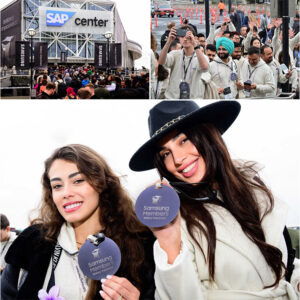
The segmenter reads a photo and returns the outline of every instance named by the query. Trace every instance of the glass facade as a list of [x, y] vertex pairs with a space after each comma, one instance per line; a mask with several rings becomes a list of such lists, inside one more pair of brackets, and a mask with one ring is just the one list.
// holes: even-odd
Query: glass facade
[[67, 57], [78, 59], [82, 58], [84, 60], [94, 59], [94, 42], [104, 42], [108, 41], [101, 35], [97, 34], [80, 34], [56, 32], [46, 32], [48, 31], [39, 32], [39, 6], [45, 6], [51, 8], [70, 8], [101, 11], [114, 11], [115, 7], [113, 3], [109, 4], [98, 1], [83, 2], [81, 3], [77, 1], [57, 1], [29, 0], [24, 0], [23, 6], [24, 39], [29, 40], [28, 29], [33, 27], [37, 32], [32, 41], [48, 42], [48, 59], [55, 59], [59, 60], [62, 51], [67, 52]]

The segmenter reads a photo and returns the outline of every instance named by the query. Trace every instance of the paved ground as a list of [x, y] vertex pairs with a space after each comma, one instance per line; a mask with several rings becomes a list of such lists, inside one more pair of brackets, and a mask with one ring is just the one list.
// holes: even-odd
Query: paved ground
[[[155, 18], [152, 18], [152, 25], [153, 33], [157, 41], [157, 52], [160, 52], [161, 48], [160, 47], [160, 40], [162, 35], [165, 31], [167, 28], [167, 24], [172, 21], [174, 21], [177, 29], [180, 25], [181, 17], [177, 17], [177, 15], [176, 14], [173, 18], [171, 17], [165, 17], [157, 18], [157, 28], [155, 25]], [[202, 18], [202, 26], [200, 23], [200, 13], [198, 13], [198, 17], [196, 20], [196, 16], [194, 12], [194, 18], [192, 19], [189, 18], [189, 22], [197, 27], [197, 32], [200, 33], [204, 33], [205, 35], [205, 20], [203, 16]], [[216, 25], [221, 25], [222, 21], [223, 21], [223, 17], [219, 17], [219, 22], [216, 23]], [[204, 13], [203, 11], [203, 15], [204, 17]]]
[[[204, 9], [204, 5], [192, 5], [191, 3], [187, 4], [182, 3], [178, 1], [171, 1], [172, 7], [177, 9], [179, 16], [175, 13], [175, 17], [165, 17], [157, 18], [157, 28], [155, 25], [155, 17], [152, 18], [152, 30], [156, 38], [157, 42], [157, 52], [160, 52], [160, 38], [167, 28], [167, 23], [171, 21], [175, 21], [176, 27], [179, 27], [181, 19], [180, 15], [183, 10], [183, 19], [185, 16], [187, 8], [194, 8], [193, 17], [192, 19], [190, 13], [188, 17], [191, 23], [197, 27], [197, 31], [205, 34], [205, 26]], [[255, 4], [249, 5], [244, 5], [245, 9], [245, 14], [247, 15], [249, 10], [255, 9], [255, 10], [259, 9], [259, 13], [262, 14], [263, 10], [264, 12], [269, 8], [269, 4], [265, 3], [264, 5], [259, 5]], [[219, 16], [219, 21], [216, 22], [216, 25], [221, 25], [223, 18], [222, 16]], [[202, 7], [202, 25], [201, 22], [200, 15], [201, 9]], [[214, 4], [209, 7], [214, 9], [217, 6]], [[235, 5], [235, 0], [231, 2]], [[198, 14], [196, 13], [198, 7]], [[226, 15], [228, 17], [228, 11]]]

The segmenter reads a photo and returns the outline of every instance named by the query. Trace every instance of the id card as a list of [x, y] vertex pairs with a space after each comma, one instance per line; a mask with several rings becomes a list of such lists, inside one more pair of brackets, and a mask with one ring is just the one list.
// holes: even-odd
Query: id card
[[182, 82], [181, 82], [179, 86], [180, 92], [180, 99], [190, 99], [190, 88], [188, 83], [184, 81]]

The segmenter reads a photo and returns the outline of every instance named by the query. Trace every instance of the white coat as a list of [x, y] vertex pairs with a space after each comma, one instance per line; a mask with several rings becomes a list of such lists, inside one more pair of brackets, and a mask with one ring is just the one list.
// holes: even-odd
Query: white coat
[[263, 98], [275, 93], [276, 88], [274, 80], [273, 74], [270, 69], [264, 61], [260, 59], [256, 66], [253, 67], [249, 64], [248, 59], [243, 64], [240, 71], [240, 81], [242, 84], [246, 81], [250, 79], [254, 83], [256, 84], [256, 89], [251, 90], [250, 98], [257, 97]]
[[[179, 86], [181, 82], [184, 78], [183, 60], [186, 68], [187, 68], [191, 57], [183, 56], [183, 50], [173, 50], [167, 54], [167, 58], [164, 67], [169, 68], [170, 70], [170, 77], [169, 84], [165, 92], [166, 99], [180, 99], [180, 91]], [[198, 62], [196, 54], [194, 54], [186, 73], [186, 82], [188, 82], [190, 87], [190, 99], [204, 98], [205, 86], [203, 80], [210, 81], [210, 75], [208, 70], [202, 70]], [[205, 56], [208, 62], [209, 62], [208, 58]]]
[[[159, 246], [157, 240], [154, 246], [154, 254], [156, 266], [155, 280], [156, 284], [156, 299], [167, 300], [253, 300], [264, 299], [289, 300], [297, 300], [300, 295], [295, 289], [300, 280], [300, 265], [299, 260], [295, 260], [295, 268], [291, 280], [291, 284], [283, 279], [280, 282], [278, 287], [264, 289], [264, 287], [273, 284], [275, 278], [270, 267], [265, 260], [259, 249], [244, 233], [240, 225], [230, 212], [222, 207], [207, 203], [206, 208], [210, 211], [215, 225], [216, 231], [215, 274], [215, 282], [210, 282], [208, 266], [201, 252], [187, 230], [185, 221], [181, 220], [182, 248], [181, 252], [172, 265], [167, 264], [167, 255]], [[287, 206], [276, 198], [272, 212], [263, 218], [262, 225], [267, 243], [279, 248], [283, 254], [283, 263], [287, 263], [287, 251], [283, 233], [287, 215]], [[260, 205], [261, 211], [265, 211], [267, 198], [261, 191], [256, 191], [256, 196]], [[199, 234], [198, 240], [207, 254], [207, 242], [204, 236]]]
[[[217, 88], [223, 88], [230, 87], [233, 98], [236, 98], [238, 92], [236, 84], [236, 82], [238, 79], [238, 69], [237, 65], [233, 59], [229, 56], [229, 61], [228, 63], [224, 63], [217, 55], [214, 60], [215, 61], [213, 61], [209, 63], [210, 67], [210, 71], [212, 78], [211, 77], [212, 83], [213, 81]], [[237, 77], [237, 80], [231, 80], [230, 75], [231, 77], [231, 73], [235, 73]], [[219, 95], [221, 99], [224, 99], [224, 95], [223, 93]]]

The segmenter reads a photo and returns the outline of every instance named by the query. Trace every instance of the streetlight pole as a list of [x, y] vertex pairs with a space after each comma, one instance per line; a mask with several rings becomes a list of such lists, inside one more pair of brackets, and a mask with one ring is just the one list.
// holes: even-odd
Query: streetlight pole
[[31, 28], [29, 30], [28, 28], [28, 33], [30, 37], [31, 45], [31, 51], [30, 68], [30, 92], [32, 91], [33, 81], [33, 76], [32, 72], [33, 64], [33, 38], [36, 33], [35, 29]]
[[112, 37], [112, 33], [108, 31], [108, 32], [105, 33], [104, 36], [107, 40], [107, 75], [109, 75], [110, 59], [110, 52], [109, 48], [110, 44], [110, 38]]

